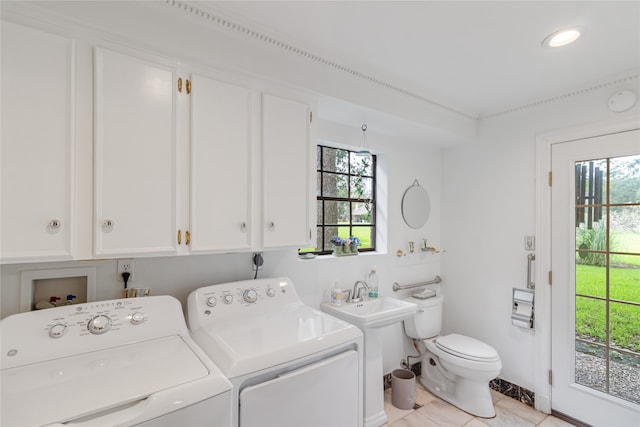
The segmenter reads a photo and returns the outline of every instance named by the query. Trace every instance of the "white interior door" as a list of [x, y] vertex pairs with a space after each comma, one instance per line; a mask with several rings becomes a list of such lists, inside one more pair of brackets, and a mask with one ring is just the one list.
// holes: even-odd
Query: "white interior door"
[[595, 426], [640, 426], [640, 185], [640, 130], [630, 131], [554, 144], [551, 150], [551, 159], [553, 179], [551, 202], [551, 242], [553, 282], [551, 294], [552, 302], [552, 362], [553, 382], [551, 395], [552, 409]]

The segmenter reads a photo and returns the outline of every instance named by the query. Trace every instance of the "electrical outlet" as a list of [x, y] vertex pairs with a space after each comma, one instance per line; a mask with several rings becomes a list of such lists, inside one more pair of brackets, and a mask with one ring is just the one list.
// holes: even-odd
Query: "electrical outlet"
[[117, 280], [121, 282], [125, 282], [122, 276], [122, 273], [127, 272], [130, 274], [128, 281], [131, 282], [134, 277], [134, 264], [133, 259], [117, 259]]
[[531, 251], [535, 250], [535, 237], [533, 236], [525, 236], [525, 250]]
[[263, 254], [260, 252], [254, 252], [252, 256], [252, 271], [261, 270], [263, 270], [264, 262]]

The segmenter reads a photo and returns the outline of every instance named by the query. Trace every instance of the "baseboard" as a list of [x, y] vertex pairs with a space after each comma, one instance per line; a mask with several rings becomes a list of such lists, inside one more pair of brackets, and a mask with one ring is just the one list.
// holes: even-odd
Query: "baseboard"
[[587, 424], [584, 423], [560, 412], [556, 411], [552, 409], [551, 414], [553, 416], [571, 424], [577, 427], [592, 427], [591, 425]]
[[490, 380], [489, 386], [491, 389], [511, 398], [515, 399], [531, 407], [535, 407], [535, 393], [532, 391], [503, 379], [498, 377], [491, 381]]
[[[500, 378], [495, 378], [494, 380], [490, 381], [489, 386], [491, 389], [521, 402], [531, 407], [535, 407], [535, 393], [532, 391]], [[421, 361], [411, 365], [411, 370], [417, 377], [421, 375]], [[384, 390], [391, 388], [391, 372], [383, 376]]]

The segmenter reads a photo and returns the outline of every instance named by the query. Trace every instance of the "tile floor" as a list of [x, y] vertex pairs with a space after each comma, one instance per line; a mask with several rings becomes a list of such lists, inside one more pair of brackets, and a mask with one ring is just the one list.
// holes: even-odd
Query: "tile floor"
[[416, 404], [422, 406], [416, 410], [404, 410], [397, 408], [392, 405], [391, 389], [385, 391], [385, 411], [388, 417], [388, 421], [384, 427], [483, 427], [489, 426], [498, 427], [573, 427], [571, 424], [552, 416], [538, 411], [516, 400], [491, 390], [497, 416], [491, 419], [477, 418], [463, 411], [436, 397], [424, 389], [422, 385], [416, 382]]

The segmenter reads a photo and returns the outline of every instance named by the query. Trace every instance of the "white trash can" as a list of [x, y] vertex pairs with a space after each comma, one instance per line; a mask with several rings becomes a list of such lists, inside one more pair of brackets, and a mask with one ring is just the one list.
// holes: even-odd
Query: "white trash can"
[[413, 372], [405, 369], [397, 369], [392, 372], [391, 380], [392, 394], [392, 404], [397, 408], [406, 410], [415, 408], [415, 381], [416, 377]]

